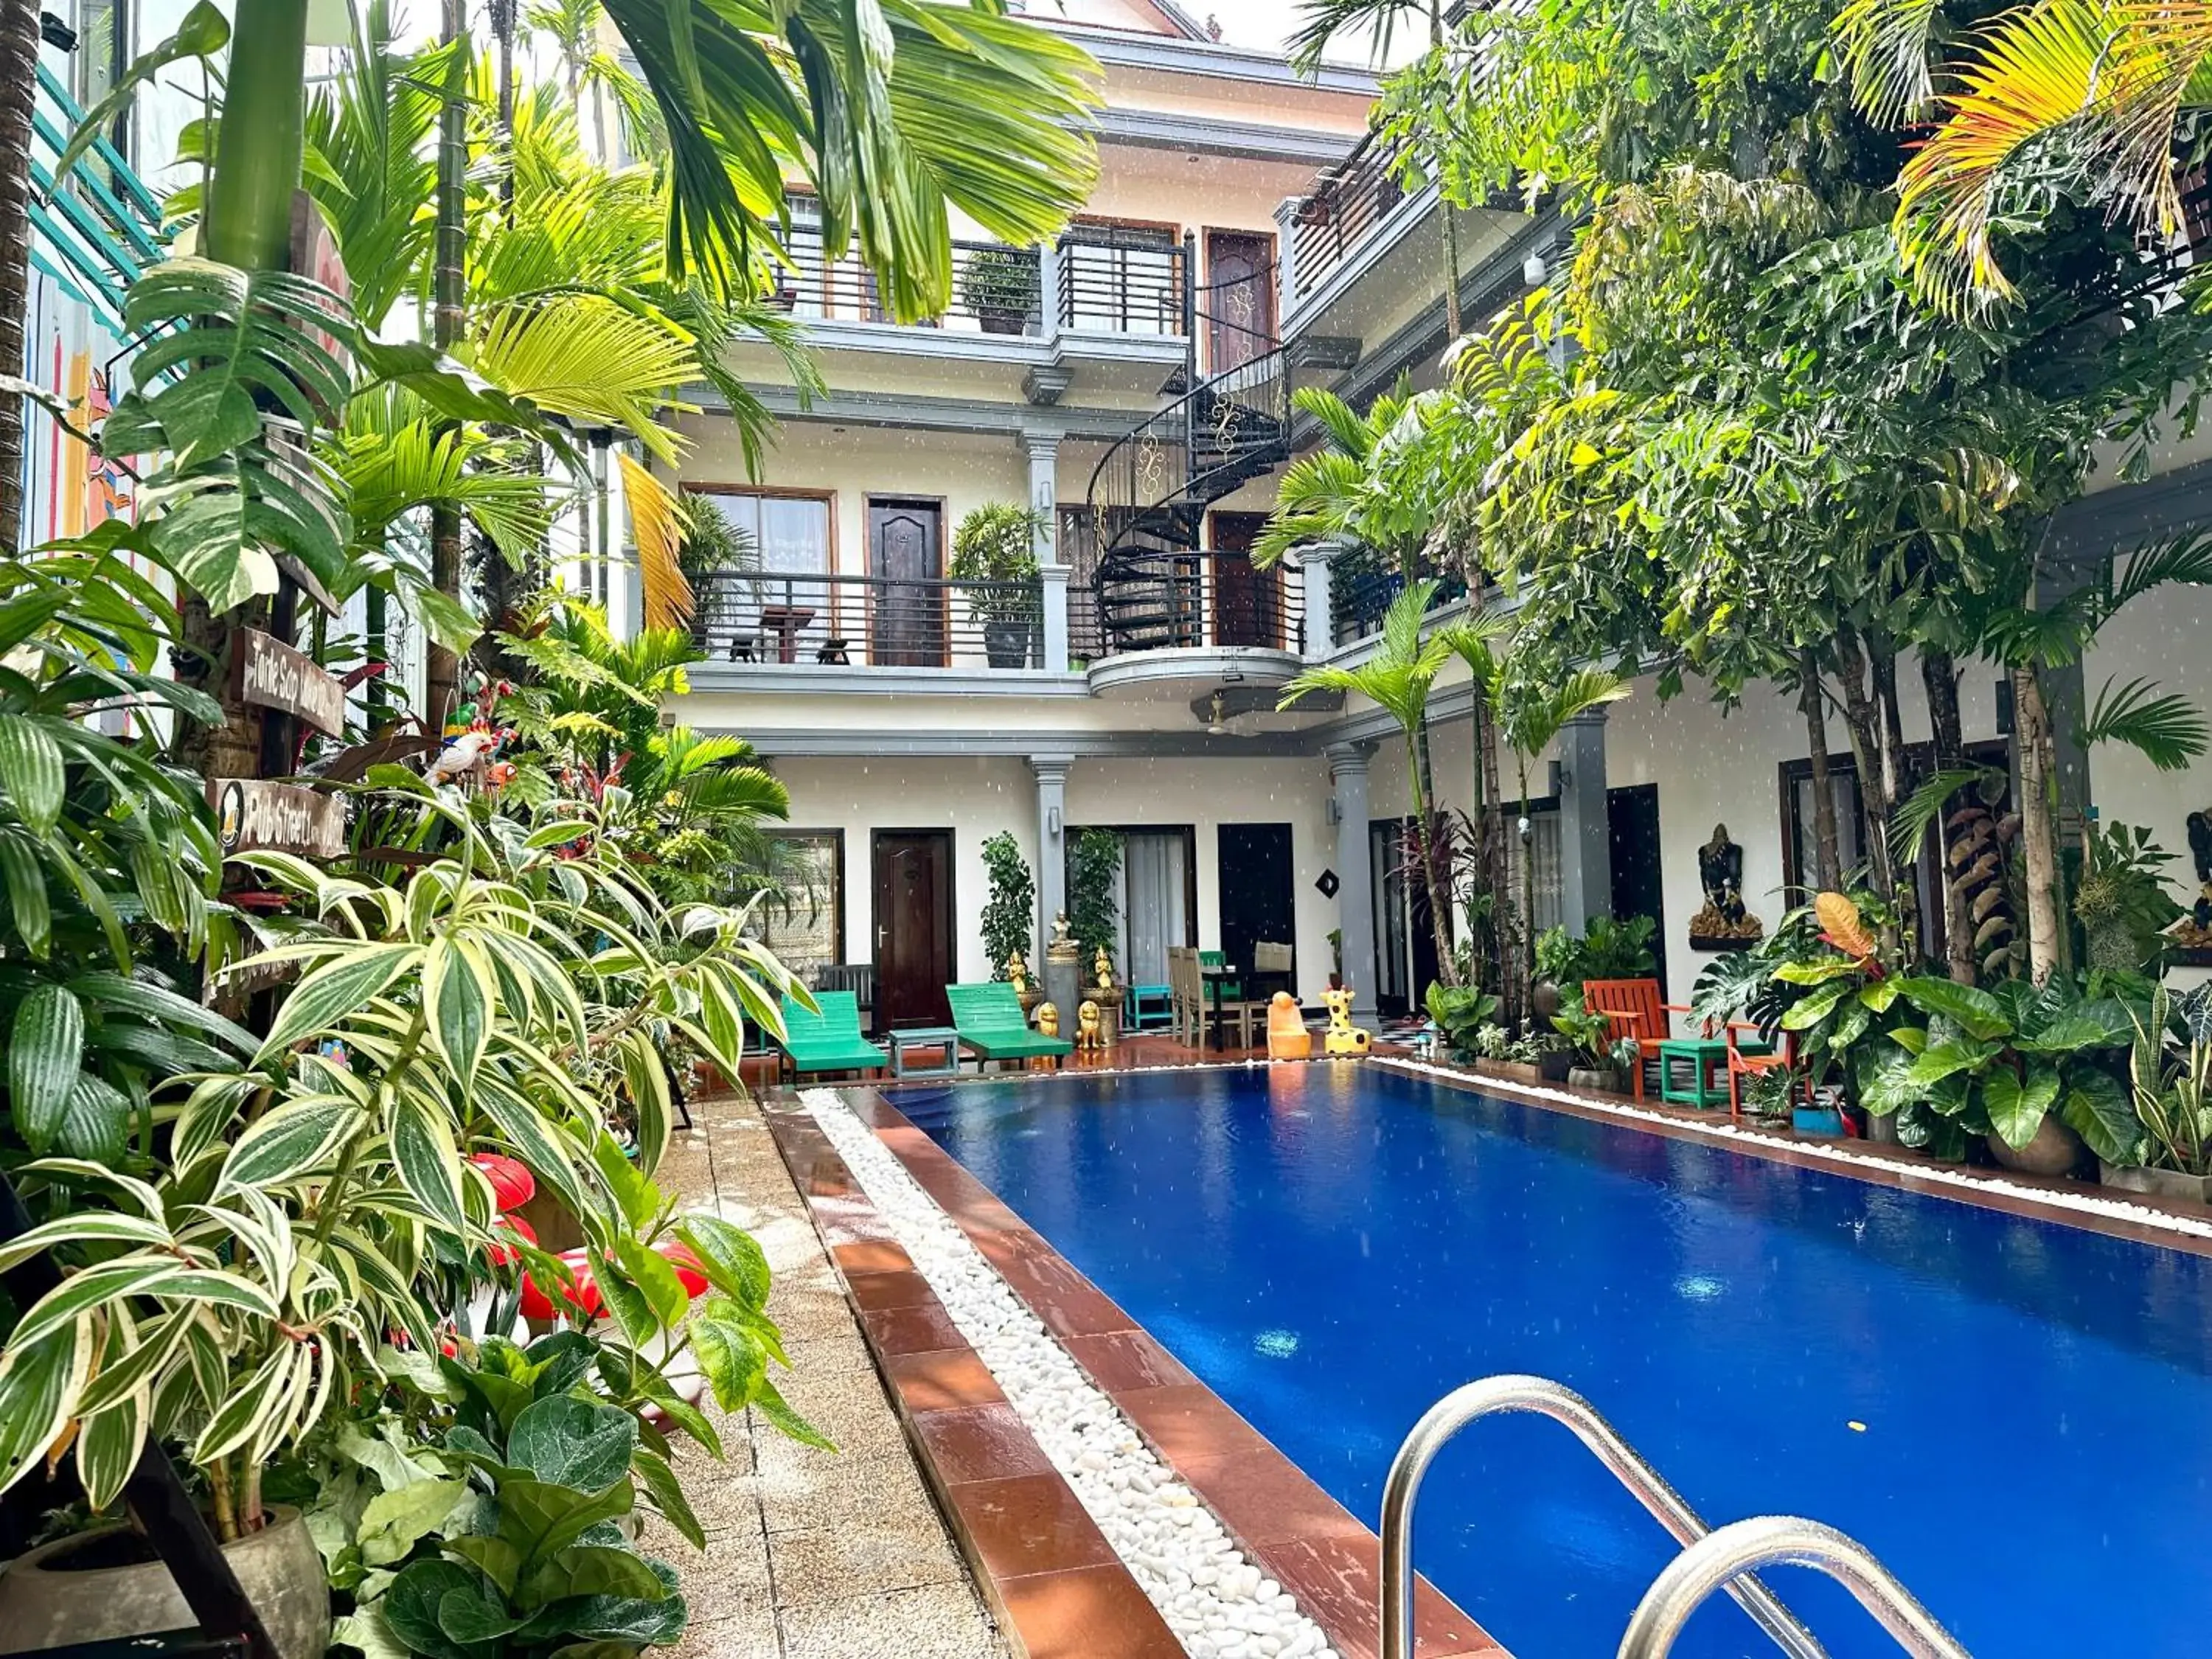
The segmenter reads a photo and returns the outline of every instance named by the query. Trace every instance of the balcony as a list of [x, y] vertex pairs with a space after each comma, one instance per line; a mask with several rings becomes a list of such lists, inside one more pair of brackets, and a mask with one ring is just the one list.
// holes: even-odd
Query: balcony
[[1343, 161], [1321, 176], [1313, 190], [1297, 208], [1287, 238], [1291, 251], [1290, 299], [1295, 306], [1322, 287], [1407, 199], [1409, 193], [1402, 181], [1401, 148], [1384, 146], [1371, 134]]
[[723, 571], [694, 578], [693, 637], [712, 663], [760, 669], [775, 674], [869, 669], [990, 671], [1042, 671], [1046, 666], [1045, 583]]

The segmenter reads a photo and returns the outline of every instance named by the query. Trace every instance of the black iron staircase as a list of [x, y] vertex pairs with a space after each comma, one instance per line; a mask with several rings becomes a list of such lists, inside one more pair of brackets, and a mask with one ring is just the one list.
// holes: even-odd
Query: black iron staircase
[[[1208, 617], [1219, 605], [1215, 555], [1202, 545], [1206, 511], [1246, 483], [1274, 469], [1289, 457], [1292, 414], [1290, 366], [1273, 324], [1274, 267], [1205, 285], [1196, 284], [1194, 249], [1186, 237], [1183, 307], [1186, 362], [1165, 388], [1174, 399], [1118, 440], [1096, 467], [1089, 485], [1091, 520], [1099, 548], [1093, 582], [1099, 629], [1107, 653], [1200, 645], [1208, 642]], [[1291, 644], [1279, 639], [1232, 642]], [[1201, 354], [1208, 373], [1199, 378]]]

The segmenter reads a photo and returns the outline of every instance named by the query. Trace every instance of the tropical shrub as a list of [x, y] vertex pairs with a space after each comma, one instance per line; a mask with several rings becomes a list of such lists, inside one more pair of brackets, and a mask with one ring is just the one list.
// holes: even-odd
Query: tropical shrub
[[955, 530], [947, 574], [958, 582], [994, 585], [971, 588], [962, 596], [976, 616], [986, 622], [1025, 622], [1039, 617], [1041, 599], [1035, 587], [1039, 568], [1034, 549], [1037, 535], [1049, 532], [1049, 522], [1036, 507], [1000, 501], [978, 507], [964, 515]]
[[1485, 1031], [1498, 1031], [1502, 1041], [1503, 1029], [1493, 1024], [1499, 1004], [1494, 994], [1467, 988], [1431, 983], [1425, 998], [1428, 1014], [1438, 1028], [1454, 1059], [1464, 1061], [1480, 1053], [1479, 1039]]
[[2130, 1097], [2143, 1133], [2138, 1150], [2144, 1164], [2192, 1175], [2212, 1175], [2212, 984], [2201, 984], [2176, 999], [2162, 985], [2154, 993], [2147, 1018], [2138, 1018], [2130, 1059]]
[[1119, 892], [1121, 873], [1121, 838], [1115, 831], [1101, 828], [1088, 828], [1077, 832], [1071, 845], [1067, 887], [1070, 933], [1079, 947], [1085, 978], [1097, 952], [1103, 951], [1110, 962], [1115, 960], [1120, 920]]
[[1656, 960], [1650, 945], [1657, 930], [1656, 919], [1644, 915], [1617, 921], [1608, 916], [1590, 916], [1583, 939], [1576, 939], [1562, 924], [1547, 930], [1535, 942], [1537, 976], [1561, 987], [1577, 986], [1585, 981], [1646, 977], [1656, 971]]
[[1009, 832], [1001, 832], [987, 839], [981, 849], [990, 885], [981, 923], [984, 951], [994, 979], [1008, 978], [1007, 962], [1017, 951], [1027, 955], [1033, 943], [1036, 901], [1032, 875], [1018, 840]]

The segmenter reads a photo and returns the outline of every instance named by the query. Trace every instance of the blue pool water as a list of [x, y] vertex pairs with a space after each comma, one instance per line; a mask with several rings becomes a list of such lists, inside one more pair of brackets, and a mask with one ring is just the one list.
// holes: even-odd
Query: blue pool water
[[[1584, 1393], [1715, 1522], [1779, 1510], [1826, 1519], [1869, 1544], [1981, 1659], [2166, 1659], [2212, 1650], [2212, 1261], [1435, 1086], [1402, 1074], [1345, 1065], [1143, 1073], [901, 1091], [900, 1106], [1256, 1426], [1371, 1527], [1389, 1456], [1420, 1411], [1459, 1382], [1504, 1370], [1553, 1376]], [[1420, 1567], [1522, 1659], [1611, 1659], [1632, 1606], [1670, 1553], [1656, 1528], [1557, 1425], [1505, 1418], [1475, 1425], [1439, 1458], [1421, 1501], [1416, 1544]], [[1841, 1659], [1886, 1659], [1898, 1651], [1834, 1586], [1786, 1569], [1770, 1578]], [[1676, 1652], [1711, 1659], [1775, 1652], [1734, 1605], [1718, 1598], [1698, 1615]]]

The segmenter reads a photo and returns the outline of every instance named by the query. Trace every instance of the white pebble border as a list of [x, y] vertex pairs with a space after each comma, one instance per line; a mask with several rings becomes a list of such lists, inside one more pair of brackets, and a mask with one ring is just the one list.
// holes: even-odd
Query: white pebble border
[[1242, 1553], [1197, 1495], [1155, 1457], [1130, 1423], [870, 1128], [830, 1089], [803, 1089], [799, 1097], [1024, 1421], [1193, 1659], [1315, 1659], [1334, 1654], [1322, 1629], [1297, 1608], [1294, 1599]]
[[1934, 1162], [1902, 1165], [1894, 1160], [1867, 1156], [1816, 1139], [1797, 1138], [1779, 1143], [1775, 1136], [1724, 1121], [1686, 1123], [1684, 1120], [1638, 1107], [1596, 1101], [1586, 1095], [1486, 1077], [1479, 1073], [1395, 1057], [1377, 1057], [1373, 1063], [1397, 1071], [1443, 1079], [1486, 1094], [1501, 1091], [1505, 1097], [1522, 1096], [1556, 1101], [1637, 1121], [1694, 1128], [1703, 1134], [1771, 1146], [1781, 1143], [1822, 1162], [1893, 1174], [1906, 1171], [1917, 1179], [1974, 1192], [1995, 1191], [2032, 1202], [2124, 1220], [2155, 1229], [2212, 1239], [2212, 1223], [2119, 1200], [2074, 1192], [2020, 1185], [1997, 1177], [1974, 1177]]

